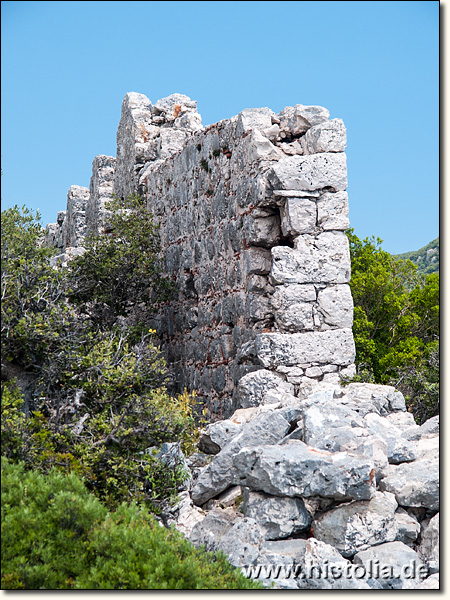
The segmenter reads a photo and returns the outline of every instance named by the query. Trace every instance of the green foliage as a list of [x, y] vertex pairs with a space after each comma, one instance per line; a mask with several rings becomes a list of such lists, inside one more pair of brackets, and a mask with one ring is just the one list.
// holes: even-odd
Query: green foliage
[[74, 473], [66, 475], [52, 470], [46, 477], [36, 472], [25, 471], [22, 464], [13, 464], [2, 456], [2, 554], [1, 563], [2, 589], [262, 589], [261, 585], [247, 579], [237, 570], [233, 568], [222, 554], [207, 553], [193, 548], [180, 533], [160, 526], [149, 514], [147, 510], [133, 503], [120, 505], [116, 511], [111, 513], [90, 493]]
[[41, 246], [43, 231], [36, 216], [26, 209], [8, 209], [2, 216], [2, 288], [3, 298], [2, 341], [5, 354], [2, 358], [2, 454], [23, 460], [27, 467], [45, 472], [53, 467], [65, 470], [71, 469], [83, 475], [89, 488], [111, 507], [126, 499], [144, 501], [155, 511], [175, 496], [183, 476], [179, 464], [169, 467], [145, 451], [149, 447], [157, 447], [165, 442], [180, 441], [185, 451], [191, 448], [196, 429], [193, 416], [194, 398], [184, 394], [174, 399], [166, 393], [167, 370], [148, 325], [151, 309], [151, 299], [163, 297], [168, 289], [155, 254], [158, 248], [157, 233], [145, 208], [137, 197], [131, 197], [123, 209], [114, 201], [111, 206], [110, 222], [113, 232], [90, 241], [86, 253], [68, 269], [56, 269], [49, 266], [50, 251]]
[[412, 261], [417, 267], [418, 273], [422, 274], [439, 273], [439, 237], [425, 246], [418, 250], [397, 255], [397, 258]]
[[356, 360], [359, 380], [396, 385], [405, 395], [417, 419], [421, 421], [438, 412], [439, 326], [439, 274], [421, 276], [411, 261], [398, 259], [381, 249], [381, 240], [377, 238], [360, 240], [352, 230], [348, 232], [352, 265], [351, 287], [354, 301], [354, 323], [353, 328], [356, 347]]
[[69, 297], [98, 327], [105, 328], [117, 322], [118, 317], [130, 317], [138, 312], [138, 323], [146, 322], [155, 302], [168, 299], [173, 291], [170, 281], [163, 277], [160, 261], [158, 257], [159, 245], [158, 228], [154, 225], [152, 216], [139, 196], [128, 196], [126, 201], [115, 198], [106, 206], [110, 210], [106, 234], [89, 238], [85, 244], [86, 252], [73, 260], [69, 264], [71, 289]]

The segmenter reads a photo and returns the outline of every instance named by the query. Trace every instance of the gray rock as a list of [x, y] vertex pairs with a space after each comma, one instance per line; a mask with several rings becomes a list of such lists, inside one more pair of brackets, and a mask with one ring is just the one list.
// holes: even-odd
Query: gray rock
[[285, 538], [309, 528], [311, 522], [311, 518], [301, 498], [293, 498], [272, 496], [261, 492], [253, 492], [244, 487], [242, 511], [245, 516], [253, 518], [262, 528], [265, 540], [275, 540]]
[[295, 107], [286, 107], [277, 115], [279, 122], [279, 128], [291, 136], [297, 136], [302, 133], [303, 133], [313, 126], [326, 121], [329, 119], [329, 112], [326, 108], [318, 106], [306, 106], [298, 103]]
[[434, 517], [427, 521], [422, 523], [422, 530], [420, 538], [420, 543], [417, 549], [418, 554], [428, 565], [431, 573], [439, 572], [439, 541], [440, 537], [439, 532], [439, 512]]
[[363, 416], [372, 412], [384, 416], [396, 411], [406, 411], [405, 401], [403, 395], [392, 386], [364, 383], [351, 383], [345, 387], [345, 394], [348, 399], [348, 406], [356, 410]]
[[341, 285], [334, 285], [328, 286], [319, 292], [317, 296], [319, 312], [323, 320], [322, 329], [327, 328], [351, 328], [353, 323], [353, 301], [350, 288], [346, 283]]
[[222, 537], [234, 524], [236, 516], [232, 510], [214, 509], [208, 513], [205, 517], [194, 525], [189, 536], [189, 541], [197, 547], [204, 545], [206, 551], [214, 551], [217, 547]]
[[263, 542], [263, 532], [257, 522], [253, 519], [246, 517], [244, 518], [238, 518], [231, 528], [227, 529], [221, 537], [217, 540], [216, 549], [220, 550], [226, 554], [230, 563], [236, 567], [245, 567], [256, 563], [259, 561], [261, 546]]
[[341, 119], [333, 119], [329, 121], [315, 125], [309, 129], [301, 140], [301, 144], [304, 155], [325, 152], [344, 152], [347, 144], [346, 129]]
[[386, 476], [379, 482], [379, 489], [382, 491], [388, 491], [395, 494], [398, 504], [404, 507], [423, 507], [435, 511], [439, 510], [439, 463], [435, 460], [417, 460], [410, 463], [405, 463], [398, 465], [390, 465], [386, 472]]
[[419, 583], [415, 581], [410, 582], [406, 581], [402, 588], [403, 589], [428, 590], [435, 590], [433, 589], [440, 590], [439, 572], [431, 575]]
[[376, 492], [373, 498], [367, 501], [359, 501], [341, 505], [315, 517], [313, 524], [314, 538], [329, 544], [336, 548], [345, 557], [350, 557], [357, 552], [378, 544], [396, 540], [398, 528], [395, 513], [397, 503], [392, 495]]
[[284, 437], [291, 425], [283, 417], [275, 412], [268, 412], [255, 418], [243, 426], [240, 433], [235, 437], [215, 456], [213, 460], [200, 474], [191, 492], [192, 498], [195, 504], [200, 505], [213, 498], [232, 485], [240, 485], [240, 481], [233, 464], [234, 457], [244, 445], [248, 448], [265, 443], [274, 444]]
[[272, 127], [272, 116], [274, 116], [274, 112], [266, 107], [261, 108], [245, 109], [239, 113], [237, 120], [236, 134], [241, 135], [251, 130], [263, 130]]
[[220, 421], [210, 424], [201, 432], [198, 444], [199, 450], [207, 454], [216, 454], [234, 437], [238, 434], [242, 426], [229, 419], [228, 420]]
[[349, 219], [348, 215], [349, 211], [348, 204], [348, 197], [347, 192], [343, 191], [338, 192], [324, 192], [317, 201], [317, 224], [324, 230], [345, 230], [349, 228]]
[[285, 284], [330, 283], [334, 284], [343, 283], [348, 283], [350, 279], [350, 260], [348, 240], [342, 231], [328, 231], [314, 236], [306, 234], [296, 237], [294, 249], [284, 246], [277, 246], [271, 249], [272, 259], [271, 278], [275, 284]]
[[344, 153], [333, 153], [328, 152], [306, 156], [296, 155], [281, 159], [272, 166], [268, 173], [268, 180], [274, 190], [286, 190], [311, 191], [318, 190], [328, 187], [335, 191], [344, 191], [347, 187], [347, 176], [346, 157]]
[[427, 573], [427, 568], [421, 560], [417, 553], [406, 545], [399, 541], [395, 541], [378, 545], [357, 553], [354, 557], [354, 563], [363, 565], [368, 573], [372, 574], [373, 579], [378, 580], [384, 589], [401, 589], [405, 581], [414, 579], [418, 584]]
[[294, 236], [306, 233], [313, 233], [316, 226], [317, 216], [317, 209], [314, 199], [304, 198], [294, 198], [288, 197], [285, 201], [281, 209], [281, 229], [284, 236]]
[[249, 373], [240, 379], [237, 391], [237, 395], [239, 408], [247, 408], [266, 404], [265, 397], [268, 391], [273, 390], [278, 390], [293, 394], [294, 390], [294, 386], [283, 379], [271, 371], [264, 369]]
[[279, 366], [295, 366], [310, 362], [325, 363], [332, 363], [344, 366], [353, 363], [355, 355], [355, 348], [351, 329], [342, 329], [322, 332], [312, 332], [288, 334], [274, 333], [257, 334], [255, 344], [257, 355], [263, 366], [267, 368], [275, 368]]
[[415, 424], [415, 422], [413, 414], [409, 412], [394, 412], [386, 415], [387, 420], [394, 426], [402, 432], [402, 434], [409, 429], [416, 427], [418, 428], [419, 426]]
[[375, 489], [374, 468], [371, 462], [361, 457], [343, 453], [331, 453], [316, 450], [297, 440], [292, 440], [285, 444], [274, 446], [264, 445], [253, 447], [245, 447], [234, 456], [233, 462], [240, 484], [253, 490], [279, 496], [298, 496], [302, 497], [319, 496], [340, 500], [357, 499], [369, 499], [374, 495]]
[[395, 514], [398, 530], [397, 536], [395, 541], [400, 541], [407, 545], [412, 546], [417, 539], [420, 531], [420, 525], [416, 518], [403, 509], [399, 508]]
[[365, 421], [369, 430], [386, 442], [387, 446], [387, 454], [389, 462], [393, 464], [398, 464], [413, 461], [416, 457], [413, 445], [402, 438], [401, 431], [389, 422], [386, 418], [374, 413], [370, 413], [365, 417]]
[[427, 438], [434, 437], [439, 435], [439, 415], [438, 415], [429, 419], [418, 428], [414, 426], [404, 432], [404, 436], [409, 440], [416, 441], [422, 438]]

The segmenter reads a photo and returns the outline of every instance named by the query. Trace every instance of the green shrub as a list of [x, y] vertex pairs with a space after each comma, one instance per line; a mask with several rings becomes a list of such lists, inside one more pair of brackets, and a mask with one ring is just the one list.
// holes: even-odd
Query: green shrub
[[75, 473], [65, 475], [52, 469], [47, 476], [34, 472], [25, 471], [23, 465], [13, 464], [2, 456], [2, 589], [253, 589], [262, 589], [261, 585], [246, 578], [228, 562], [222, 554], [207, 553], [195, 548], [179, 533], [160, 526], [143, 506], [121, 504], [115, 512], [108, 512], [98, 499], [91, 495]]

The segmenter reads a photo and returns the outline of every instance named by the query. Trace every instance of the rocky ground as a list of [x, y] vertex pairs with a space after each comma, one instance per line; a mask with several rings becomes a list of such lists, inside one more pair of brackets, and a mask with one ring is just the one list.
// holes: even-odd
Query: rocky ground
[[[231, 418], [208, 425], [199, 442], [199, 451], [185, 462], [190, 474], [179, 503], [163, 516], [164, 525], [173, 525], [197, 546], [204, 545], [207, 550], [222, 550], [233, 564], [276, 589], [439, 589], [439, 417], [434, 417], [419, 427], [406, 409], [403, 396], [392, 387], [368, 384], [313, 383], [302, 387], [296, 397], [285, 387], [265, 387], [263, 370], [248, 375], [240, 389], [240, 407]], [[168, 459], [180, 452], [176, 445], [166, 445], [162, 453]]]

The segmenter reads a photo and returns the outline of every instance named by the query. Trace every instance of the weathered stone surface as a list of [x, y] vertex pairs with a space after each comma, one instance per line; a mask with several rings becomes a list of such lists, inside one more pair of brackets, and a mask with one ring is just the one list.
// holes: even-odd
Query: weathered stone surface
[[277, 115], [279, 122], [279, 129], [290, 136], [297, 136], [302, 133], [303, 133], [313, 126], [326, 121], [329, 119], [329, 112], [326, 108], [318, 106], [307, 106], [300, 104], [298, 104], [293, 107], [286, 107]]
[[369, 413], [365, 418], [365, 422], [369, 430], [386, 442], [387, 446], [387, 454], [389, 462], [393, 464], [398, 464], [413, 461], [416, 457], [414, 447], [401, 436], [401, 431], [394, 426], [386, 418], [374, 413]]
[[415, 422], [413, 414], [409, 412], [394, 412], [386, 415], [387, 420], [398, 429], [403, 433], [407, 430], [413, 428], [418, 428], [419, 426], [415, 424]]
[[327, 364], [332, 363], [339, 365], [346, 365], [354, 362], [355, 348], [351, 329], [341, 329], [322, 332], [312, 332], [288, 334], [274, 333], [260, 334], [256, 336], [255, 346], [258, 357], [264, 367], [269, 368], [275, 368], [280, 365], [291, 366], [314, 362]]
[[314, 199], [304, 198], [287, 198], [281, 209], [281, 229], [284, 236], [294, 236], [306, 233], [313, 233], [316, 227], [317, 215], [317, 209]]
[[259, 247], [249, 247], [244, 254], [244, 271], [247, 276], [254, 274], [259, 275], [269, 274], [272, 262], [271, 259], [270, 251]]
[[253, 492], [244, 487], [243, 500], [243, 514], [247, 517], [253, 518], [262, 528], [265, 540], [273, 540], [285, 538], [308, 528], [311, 522], [311, 518], [301, 498], [278, 497], [269, 495], [262, 492]]
[[386, 471], [386, 475], [380, 482], [379, 489], [383, 491], [388, 491], [395, 494], [398, 505], [408, 507], [424, 507], [434, 511], [439, 510], [439, 464], [437, 460], [419, 460], [409, 463], [405, 463], [398, 465], [390, 465]]
[[345, 230], [349, 228], [349, 219], [348, 214], [349, 210], [348, 205], [348, 197], [347, 192], [343, 191], [333, 193], [331, 192], [324, 192], [317, 201], [317, 225], [325, 230]]
[[192, 498], [195, 504], [200, 505], [219, 494], [230, 486], [241, 483], [234, 468], [233, 461], [234, 456], [243, 446], [250, 447], [266, 443], [277, 443], [279, 439], [282, 439], [289, 429], [289, 422], [276, 412], [268, 412], [255, 418], [241, 428], [241, 432], [229, 442], [213, 460], [200, 474], [191, 492]]
[[400, 541], [411, 546], [416, 541], [420, 531], [420, 525], [416, 518], [405, 510], [401, 508], [398, 508], [395, 517], [397, 522], [398, 530], [397, 536], [395, 541]]
[[[204, 519], [206, 515], [202, 510], [194, 506], [190, 497], [189, 492], [186, 491], [179, 494], [180, 500], [170, 511], [174, 517], [174, 524], [177, 530], [184, 534], [188, 539], [191, 534], [194, 527]], [[173, 521], [169, 520], [167, 525], [170, 525]]]
[[322, 189], [326, 187], [338, 192], [347, 189], [346, 158], [344, 153], [328, 153], [323, 153], [306, 156], [292, 156], [281, 159], [272, 167], [268, 174], [268, 179], [273, 189], [298, 190], [312, 191]]
[[428, 564], [431, 573], [439, 572], [439, 542], [440, 538], [439, 531], [439, 512], [434, 517], [427, 521], [422, 523], [422, 530], [420, 538], [420, 543], [417, 549], [419, 556]]
[[377, 413], [381, 416], [385, 416], [392, 412], [399, 411], [406, 411], [405, 399], [401, 393], [392, 386], [364, 383], [352, 383], [345, 387], [345, 393], [348, 399], [348, 406], [356, 410], [363, 416], [371, 412]]
[[86, 208], [89, 198], [89, 190], [85, 187], [73, 185], [69, 189], [67, 199], [67, 209], [63, 225], [63, 247], [74, 247], [83, 246], [84, 239], [86, 234], [86, 219], [85, 214]]
[[272, 215], [260, 218], [255, 218], [251, 216], [247, 217], [244, 222], [244, 231], [246, 242], [247, 244], [252, 245], [266, 247], [271, 247], [277, 244], [281, 236], [280, 223], [280, 219], [278, 215]]
[[341, 119], [333, 119], [326, 122], [315, 125], [309, 129], [301, 140], [301, 144], [304, 155], [325, 152], [344, 152], [346, 147], [347, 142], [346, 129]]
[[323, 233], [316, 236], [302, 235], [296, 238], [294, 249], [283, 246], [277, 246], [271, 249], [272, 254], [271, 277], [275, 284], [338, 283], [347, 283], [350, 279], [350, 260], [348, 240], [344, 233], [336, 231]]
[[266, 107], [261, 108], [257, 108], [245, 109], [238, 114], [237, 121], [237, 125], [236, 132], [238, 136], [251, 130], [264, 130], [272, 126], [272, 116], [274, 116], [274, 112], [270, 109]]
[[353, 323], [353, 301], [349, 285], [344, 284], [338, 285], [328, 286], [318, 292], [318, 304], [319, 312], [323, 319], [323, 323], [322, 328], [330, 327], [333, 328], [351, 328]]
[[314, 537], [335, 547], [344, 557], [350, 557], [357, 552], [378, 544], [396, 540], [398, 528], [395, 513], [398, 504], [392, 494], [377, 492], [371, 500], [354, 502], [341, 505], [316, 517], [313, 523]]
[[[401, 542], [397, 541], [393, 541], [374, 546], [366, 550], [357, 553], [354, 557], [354, 563], [364, 565], [369, 573], [371, 569], [375, 579], [379, 581], [384, 589], [401, 589], [405, 581], [411, 578], [412, 574], [416, 573], [415, 582], [419, 584], [421, 579], [418, 573], [423, 573], [422, 578], [426, 573], [427, 569], [416, 552]], [[405, 566], [410, 567], [405, 572]], [[379, 569], [377, 573], [377, 564]]]
[[412, 441], [416, 441], [422, 438], [430, 438], [439, 435], [439, 415], [438, 415], [429, 419], [422, 425], [418, 428], [414, 426], [407, 430], [403, 434], [407, 439]]
[[114, 176], [117, 162], [114, 157], [99, 155], [94, 158], [92, 166], [92, 174], [90, 182], [90, 193], [86, 208], [86, 235], [97, 235], [104, 232], [108, 228], [108, 213], [106, 209], [105, 204], [112, 199], [114, 192]]
[[279, 390], [293, 394], [294, 390], [294, 386], [280, 378], [281, 377], [272, 372], [265, 369], [260, 369], [244, 376], [239, 381], [237, 393], [239, 408], [247, 408], [267, 403], [264, 398], [269, 390]]
[[406, 581], [402, 588], [403, 589], [428, 590], [435, 590], [433, 589], [440, 590], [439, 572], [431, 575], [419, 583], [413, 580], [412, 582]]
[[240, 484], [253, 490], [260, 490], [273, 495], [284, 496], [322, 496], [339, 500], [356, 499], [368, 499], [373, 496], [375, 489], [374, 470], [371, 462], [363, 458], [344, 453], [331, 453], [316, 450], [297, 440], [292, 440], [283, 445], [273, 446], [263, 445], [255, 447], [245, 447], [234, 456], [233, 462]]
[[199, 450], [208, 454], [216, 454], [234, 437], [238, 434], [241, 429], [242, 425], [236, 423], [231, 420], [225, 420], [209, 424], [201, 434], [199, 439], [198, 446]]
[[207, 551], [214, 551], [224, 533], [233, 526], [235, 519], [235, 513], [230, 509], [226, 510], [220, 509], [214, 509], [207, 514], [204, 518], [194, 525], [189, 536], [190, 542], [197, 547], [204, 545]]

